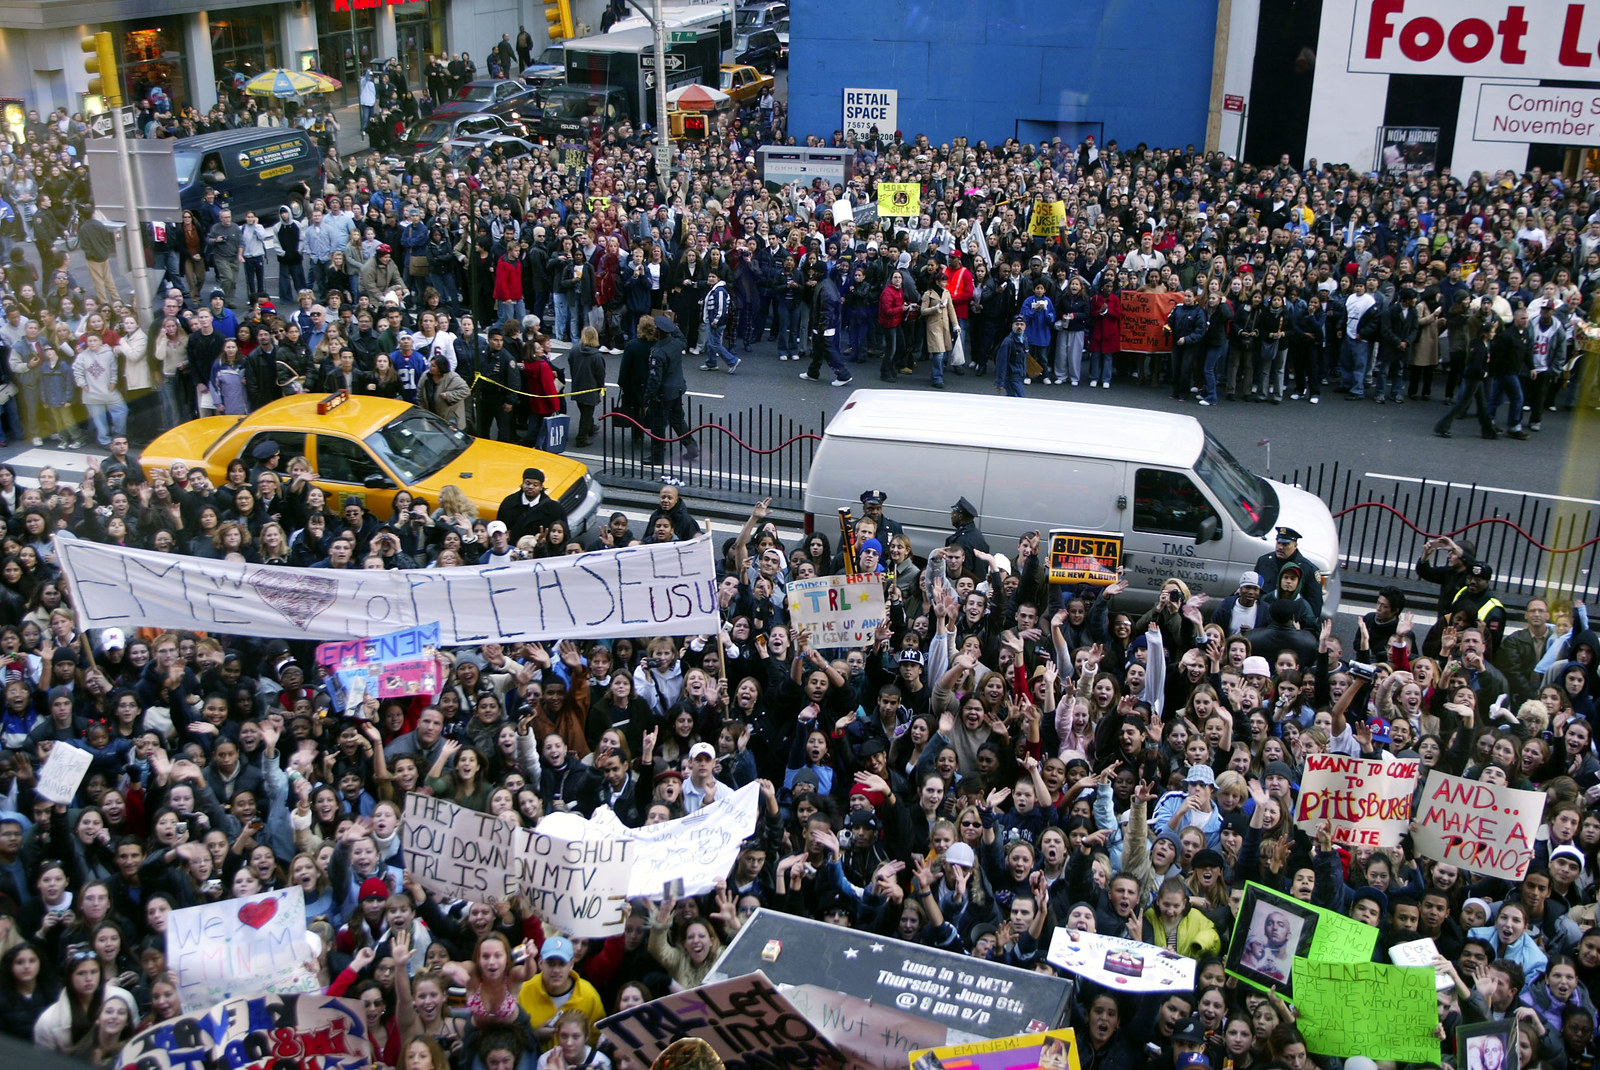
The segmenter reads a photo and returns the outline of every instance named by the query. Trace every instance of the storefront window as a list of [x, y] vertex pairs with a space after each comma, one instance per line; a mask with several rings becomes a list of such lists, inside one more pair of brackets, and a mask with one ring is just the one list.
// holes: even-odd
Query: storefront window
[[128, 102], [149, 99], [153, 90], [161, 89], [175, 111], [191, 102], [186, 83], [182, 49], [184, 38], [183, 16], [124, 24], [120, 32], [112, 31], [120, 46], [119, 67], [124, 83], [125, 98]]
[[209, 23], [214, 72], [218, 82], [218, 96], [230, 96], [236, 103], [241, 99], [243, 86], [251, 78], [267, 70], [283, 66], [279, 46], [277, 13], [269, 8], [210, 12]]
[[342, 82], [342, 88], [328, 96], [329, 103], [339, 107], [358, 100], [360, 72], [363, 68], [374, 61], [376, 46], [375, 11], [372, 7], [360, 8], [349, 0], [317, 0], [316, 6], [320, 53], [319, 70]]
[[398, 57], [410, 85], [413, 89], [425, 86], [425, 69], [429, 57], [446, 51], [444, 32], [444, 0], [428, 0], [428, 2], [404, 4], [395, 8]]

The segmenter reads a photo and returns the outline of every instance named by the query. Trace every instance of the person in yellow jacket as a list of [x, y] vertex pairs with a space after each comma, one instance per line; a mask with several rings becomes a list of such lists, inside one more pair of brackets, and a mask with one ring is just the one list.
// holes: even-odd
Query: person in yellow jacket
[[1159, 947], [1166, 947], [1196, 961], [1206, 955], [1219, 953], [1221, 941], [1215, 926], [1204, 913], [1191, 907], [1188, 887], [1178, 877], [1168, 877], [1160, 886], [1154, 906], [1146, 911], [1144, 941]]
[[548, 1050], [555, 1042], [555, 1018], [559, 1012], [569, 1009], [581, 1011], [590, 1023], [590, 1045], [598, 1041], [598, 1032], [594, 1025], [605, 1015], [602, 1000], [594, 986], [575, 973], [572, 968], [574, 949], [571, 941], [565, 936], [556, 935], [547, 938], [541, 947], [538, 972], [522, 985], [518, 1003], [528, 1013], [531, 1025], [538, 1039], [541, 1052]]

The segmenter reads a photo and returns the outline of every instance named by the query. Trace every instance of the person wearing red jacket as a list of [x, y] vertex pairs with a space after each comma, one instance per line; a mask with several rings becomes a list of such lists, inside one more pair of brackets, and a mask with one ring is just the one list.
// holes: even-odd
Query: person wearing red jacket
[[1088, 373], [1092, 383], [1097, 380], [1105, 390], [1110, 388], [1113, 372], [1114, 359], [1121, 349], [1120, 332], [1121, 301], [1108, 277], [1102, 281], [1099, 291], [1091, 300], [1091, 324], [1089, 366]]
[[521, 248], [520, 243], [512, 242], [495, 264], [494, 293], [499, 318], [502, 322], [512, 319], [520, 322], [525, 313], [525, 306], [522, 279]]
[[[959, 335], [956, 344], [961, 344], [961, 339], [965, 338], [974, 286], [973, 273], [965, 266], [961, 251], [955, 251], [949, 255], [949, 262], [945, 269], [945, 289], [950, 296], [956, 317]], [[963, 367], [951, 367], [956, 375], [964, 375]]]
[[901, 331], [907, 308], [907, 297], [903, 285], [903, 275], [898, 269], [892, 273], [879, 298], [878, 315], [878, 324], [883, 333], [883, 354], [880, 366], [880, 379], [886, 382], [897, 382], [898, 376], [895, 360], [897, 351], [902, 342]]
[[[530, 344], [527, 358], [524, 363], [525, 388], [528, 394], [529, 421], [520, 441], [522, 445], [537, 448], [545, 418], [562, 411], [562, 400], [559, 396], [555, 370], [549, 359], [545, 343], [535, 341]], [[586, 332], [594, 329], [586, 327]]]

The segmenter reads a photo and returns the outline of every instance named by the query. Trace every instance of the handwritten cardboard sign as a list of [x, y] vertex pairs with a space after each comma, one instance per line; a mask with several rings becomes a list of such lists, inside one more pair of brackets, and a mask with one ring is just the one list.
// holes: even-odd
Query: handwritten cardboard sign
[[1440, 956], [1436, 944], [1431, 938], [1424, 937], [1419, 939], [1392, 945], [1389, 949], [1389, 956], [1392, 963], [1397, 966], [1426, 967], [1435, 970], [1435, 986], [1440, 991], [1453, 988], [1454, 982], [1442, 963], [1435, 965]]
[[1296, 1023], [1311, 1054], [1346, 1057], [1360, 1055], [1379, 1060], [1406, 1063], [1438, 1063], [1441, 1047], [1434, 1034], [1439, 1021], [1433, 970], [1367, 962], [1351, 963], [1314, 962], [1299, 957], [1294, 962]]
[[1075, 986], [1071, 979], [1029, 971], [853, 929], [848, 929], [763, 908], [747, 919], [719, 959], [710, 979], [735, 977], [760, 970], [779, 985], [815, 985], [895, 1009], [948, 1029], [950, 1042], [979, 1038], [999, 1038], [1063, 1026]]
[[[817, 985], [782, 985], [780, 990], [801, 1013], [847, 1057], [851, 1070], [904, 1070], [911, 1051], [951, 1043], [952, 1030], [909, 1013]], [[954, 1030], [959, 1037], [968, 1035]]]
[[275, 1070], [286, 1065], [309, 1070], [367, 1070], [374, 1065], [374, 1050], [359, 1000], [309, 995], [258, 995], [227, 1000], [147, 1028], [130, 1038], [113, 1065], [124, 1070], [192, 1070], [197, 1067], [228, 1067], [234, 1070]]
[[882, 583], [876, 575], [835, 575], [791, 581], [785, 591], [792, 626], [810, 630], [812, 646], [819, 648], [862, 648], [872, 646], [875, 640], [875, 630], [885, 618], [886, 608]]
[[56, 561], [71, 582], [82, 626], [191, 629], [305, 640], [340, 640], [438, 623], [440, 645], [454, 646], [501, 642], [715, 632], [719, 624], [716, 567], [710, 537], [488, 566], [380, 571], [305, 569], [186, 558], [82, 540], [59, 534]]
[[1154, 992], [1191, 991], [1194, 986], [1196, 960], [1148, 943], [1057, 927], [1046, 956], [1051, 965], [1114, 990], [1130, 992]]
[[880, 182], [877, 188], [877, 203], [879, 217], [908, 217], [915, 218], [920, 215], [921, 188], [919, 183], [913, 182], [902, 183]]
[[1397, 846], [1410, 823], [1412, 799], [1421, 766], [1418, 760], [1373, 761], [1332, 754], [1308, 755], [1294, 816], [1298, 827], [1312, 834], [1322, 820], [1330, 821], [1334, 843], [1367, 846]]
[[1165, 330], [1169, 315], [1175, 306], [1182, 303], [1182, 295], [1170, 293], [1146, 293], [1128, 289], [1121, 294], [1121, 314], [1119, 325], [1123, 352], [1162, 353], [1171, 351], [1172, 343]]
[[492, 904], [522, 896], [542, 919], [571, 936], [602, 938], [620, 933], [627, 917], [627, 897], [634, 864], [635, 848], [629, 840], [569, 839], [509, 824], [493, 816], [465, 808], [447, 800], [414, 794], [408, 796], [402, 839], [409, 871], [425, 889], [448, 897]]
[[688, 1036], [709, 1042], [728, 1070], [759, 1070], [779, 1066], [811, 1070], [840, 1070], [847, 1063], [842, 1053], [759, 972], [669, 995], [601, 1020], [600, 1031], [622, 1050], [631, 1052], [645, 1065], [650, 1065], [674, 1041]]
[[1054, 238], [1066, 224], [1066, 204], [1060, 201], [1050, 202], [1037, 199], [1033, 204], [1028, 231], [1031, 236]]
[[41, 798], [54, 803], [69, 804], [73, 802], [83, 779], [93, 761], [93, 756], [89, 751], [65, 742], [58, 742], [51, 750], [44, 764], [39, 771], [35, 792]]
[[1544, 792], [1519, 790], [1458, 777], [1435, 770], [1429, 773], [1420, 804], [1420, 820], [1413, 840], [1418, 855], [1449, 863], [1469, 871], [1515, 881], [1522, 881], [1534, 857], [1535, 839], [1545, 804]]
[[305, 969], [304, 963], [312, 957], [307, 943], [305, 905], [302, 889], [297, 886], [176, 910], [168, 917], [166, 952], [183, 1006], [202, 1007], [239, 996], [314, 992], [320, 988], [316, 976]]

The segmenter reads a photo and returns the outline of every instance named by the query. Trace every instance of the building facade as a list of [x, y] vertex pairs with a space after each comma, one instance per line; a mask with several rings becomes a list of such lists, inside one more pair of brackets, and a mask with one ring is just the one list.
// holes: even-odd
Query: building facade
[[790, 128], [798, 138], [842, 129], [845, 90], [861, 86], [897, 92], [898, 126], [908, 139], [920, 132], [936, 143], [963, 136], [993, 143], [1014, 136], [1033, 143], [1059, 136], [1074, 143], [1087, 134], [1117, 138], [1126, 146], [1141, 140], [1160, 145], [1200, 144], [1205, 139], [1218, 31], [1218, 0], [1075, 0], [1043, 4], [1035, 0], [876, 0], [843, 8], [826, 0], [790, 0]]
[[[85, 35], [107, 30], [113, 35], [125, 100], [142, 99], [158, 88], [179, 105], [192, 105], [203, 112], [243, 79], [272, 67], [321, 70], [345, 83], [333, 103], [355, 103], [360, 71], [370, 62], [398, 58], [417, 89], [428, 54], [468, 51], [483, 71], [485, 54], [508, 32], [514, 40], [520, 26], [527, 26], [537, 53], [547, 42], [543, 0], [285, 0], [267, 5], [214, 6], [206, 0], [0, 0], [0, 98], [19, 101], [45, 115], [57, 107], [87, 114], [101, 110], [101, 101], [88, 95], [80, 41]], [[573, 18], [597, 26], [604, 0], [576, 0]]]

